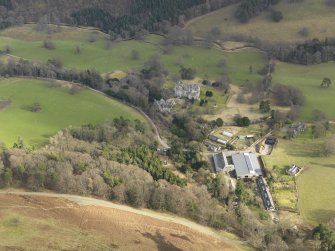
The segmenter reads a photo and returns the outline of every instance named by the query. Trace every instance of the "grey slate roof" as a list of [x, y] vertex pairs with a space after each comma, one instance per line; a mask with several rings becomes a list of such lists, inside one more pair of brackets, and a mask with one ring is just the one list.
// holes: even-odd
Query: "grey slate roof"
[[260, 166], [257, 157], [254, 153], [240, 153], [232, 156], [232, 158], [235, 168], [237, 176], [238, 177], [251, 176], [249, 175], [256, 176], [262, 175], [261, 167]]
[[275, 209], [275, 205], [274, 203], [270, 192], [266, 181], [263, 177], [258, 177], [256, 181], [260, 191], [264, 205], [264, 206], [266, 209], [267, 210], [273, 210]]
[[222, 153], [214, 154], [213, 157], [215, 169], [216, 173], [217, 172], [223, 171], [223, 170], [225, 166], [225, 162], [223, 153], [221, 152]]

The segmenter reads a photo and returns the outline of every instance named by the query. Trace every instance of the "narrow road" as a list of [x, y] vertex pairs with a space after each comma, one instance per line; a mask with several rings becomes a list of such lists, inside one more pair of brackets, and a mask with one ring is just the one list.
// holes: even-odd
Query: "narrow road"
[[274, 132], [272, 130], [269, 132], [261, 138], [256, 141], [247, 149], [248, 151], [251, 150], [251, 151], [255, 149], [252, 149], [258, 144], [268, 137]]
[[184, 218], [179, 217], [167, 214], [159, 213], [154, 211], [143, 209], [136, 209], [128, 206], [117, 204], [107, 201], [92, 198], [66, 194], [45, 193], [39, 192], [29, 192], [7, 191], [0, 191], [0, 194], [11, 195], [36, 196], [40, 196], [56, 198], [63, 198], [78, 204], [82, 206], [95, 206], [115, 209], [123, 211], [137, 214], [153, 218], [159, 220], [173, 223], [185, 226], [191, 229], [214, 238], [225, 242], [229, 244], [236, 245], [247, 245], [248, 242], [231, 239], [224, 236], [218, 232], [208, 227], [206, 227], [191, 221]]

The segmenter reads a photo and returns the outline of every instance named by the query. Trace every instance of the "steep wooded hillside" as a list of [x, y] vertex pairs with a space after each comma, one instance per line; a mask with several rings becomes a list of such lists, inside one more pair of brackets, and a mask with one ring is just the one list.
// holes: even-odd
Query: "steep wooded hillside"
[[137, 30], [145, 29], [151, 31], [160, 31], [167, 28], [171, 25], [179, 24], [183, 24], [184, 21], [222, 7], [231, 3], [239, 2], [239, 0], [181, 0], [177, 1], [173, 0], [163, 0], [159, 1], [153, 0], [98, 0], [94, 1], [84, 0], [57, 0], [53, 1], [45, 0], [0, 0], [0, 15], [2, 18], [0, 21], [0, 28], [4, 28], [14, 24], [20, 24], [26, 22], [42, 22], [63, 23], [98, 27], [104, 31], [122, 35], [123, 38], [134, 36]]

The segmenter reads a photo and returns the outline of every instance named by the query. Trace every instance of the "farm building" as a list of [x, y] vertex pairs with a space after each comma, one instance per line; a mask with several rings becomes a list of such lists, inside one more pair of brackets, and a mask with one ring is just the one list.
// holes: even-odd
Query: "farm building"
[[240, 154], [236, 154], [232, 155], [232, 158], [236, 173], [238, 179], [239, 178], [250, 178], [260, 176], [262, 175], [262, 171], [256, 155], [257, 154], [251, 153], [238, 153]]
[[226, 156], [221, 152], [221, 153], [214, 154], [213, 157], [214, 164], [215, 170], [215, 172], [222, 172], [224, 170], [225, 166], [229, 165], [228, 164]]
[[250, 139], [254, 138], [254, 135], [239, 135], [237, 138], [240, 140]]
[[191, 99], [198, 100], [200, 97], [200, 86], [196, 84], [192, 84], [188, 85], [180, 82], [174, 87], [175, 95], [176, 97], [181, 98], [185, 97], [191, 100]]
[[266, 145], [275, 146], [277, 144], [278, 140], [277, 138], [273, 136], [269, 136], [268, 138], [267, 136], [265, 143]]
[[213, 135], [209, 135], [208, 138], [209, 139], [216, 142], [218, 138], [219, 137], [217, 137]]
[[209, 149], [208, 150], [212, 151], [217, 152], [221, 150], [221, 147], [214, 144], [210, 142], [206, 141], [204, 142], [205, 146]]
[[234, 166], [229, 163], [225, 154], [221, 152], [213, 155], [214, 166], [215, 172], [229, 172], [233, 170], [234, 170]]
[[286, 173], [291, 176], [296, 176], [300, 174], [300, 173], [303, 169], [303, 167], [300, 167], [296, 165], [292, 165], [289, 169], [286, 170]]
[[229, 132], [225, 131], [221, 134], [224, 136], [229, 137], [227, 138], [232, 138], [233, 136], [233, 134]]
[[227, 141], [219, 138], [218, 137], [217, 142], [225, 145], [227, 144]]
[[208, 138], [209, 139], [215, 142], [225, 145], [227, 144], [227, 141], [223, 139], [221, 139], [213, 135], [209, 135]]
[[275, 209], [275, 205], [274, 203], [266, 181], [264, 177], [258, 177], [256, 181], [262, 198], [265, 209], [268, 210], [274, 211]]

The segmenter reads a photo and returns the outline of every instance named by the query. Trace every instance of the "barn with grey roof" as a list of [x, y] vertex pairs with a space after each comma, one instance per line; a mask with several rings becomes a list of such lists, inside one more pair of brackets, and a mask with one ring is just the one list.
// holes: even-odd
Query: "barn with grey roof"
[[240, 154], [236, 154], [232, 155], [232, 159], [235, 169], [237, 177], [238, 178], [248, 178], [257, 177], [262, 175], [262, 171], [258, 160], [256, 154], [252, 153], [238, 153]]

